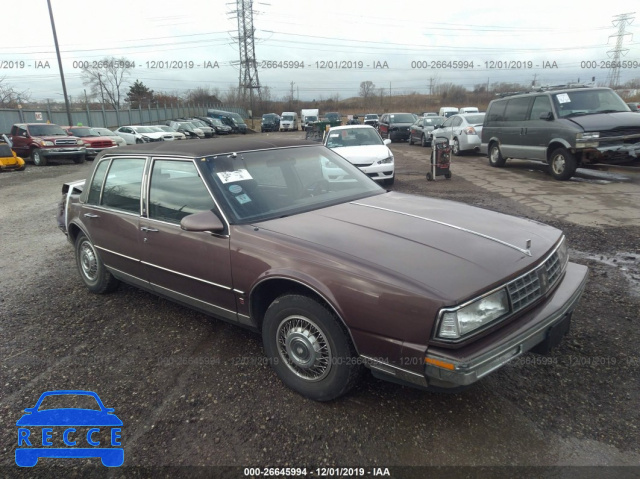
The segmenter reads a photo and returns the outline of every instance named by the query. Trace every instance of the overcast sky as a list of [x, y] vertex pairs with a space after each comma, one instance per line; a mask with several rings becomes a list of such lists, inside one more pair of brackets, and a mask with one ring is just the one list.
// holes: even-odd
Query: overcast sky
[[[388, 2], [352, 0], [273, 0], [254, 3], [255, 48], [260, 84], [271, 88], [273, 97], [281, 98], [293, 90], [301, 100], [357, 96], [360, 82], [370, 80], [387, 94], [428, 93], [430, 84], [452, 82], [470, 88], [479, 83], [510, 82], [548, 84], [578, 81], [606, 82], [609, 71], [603, 63], [610, 59], [618, 31], [612, 23], [616, 15], [635, 12], [634, 2], [614, 0], [594, 3], [538, 0], [534, 2], [456, 1], [413, 0]], [[139, 80], [156, 92], [182, 93], [197, 87], [219, 88], [223, 92], [238, 84], [238, 47], [234, 0], [165, 1], [161, 0], [115, 0], [101, 1], [51, 0], [69, 95], [84, 95], [78, 62], [94, 62], [106, 57], [124, 57], [135, 62], [129, 81]], [[29, 90], [33, 99], [62, 100], [62, 91], [46, 0], [30, 0], [22, 4], [26, 10], [4, 15], [0, 60], [0, 78], [19, 89]], [[635, 19], [626, 29], [623, 47], [629, 51], [620, 59], [635, 62], [635, 67], [620, 70], [620, 82], [640, 77], [640, 8]], [[298, 68], [261, 68], [266, 61], [297, 62]], [[438, 62], [457, 62], [461, 68], [443, 68]]]

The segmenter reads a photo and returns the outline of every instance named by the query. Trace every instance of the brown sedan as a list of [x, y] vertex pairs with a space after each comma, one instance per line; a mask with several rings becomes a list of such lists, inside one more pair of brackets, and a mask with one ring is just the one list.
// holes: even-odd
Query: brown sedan
[[90, 178], [64, 186], [59, 222], [74, 246], [80, 277], [93, 293], [109, 293], [121, 280], [222, 319], [262, 332], [265, 353], [283, 383], [307, 397], [324, 402], [348, 392], [364, 365], [380, 378], [428, 389], [456, 389], [469, 385], [527, 351], [546, 352], [568, 331], [570, 318], [586, 283], [587, 267], [568, 262], [567, 246], [562, 232], [550, 226], [452, 202], [385, 191], [346, 160], [317, 143], [287, 139], [240, 139], [192, 142], [159, 142], [109, 150], [97, 158]]

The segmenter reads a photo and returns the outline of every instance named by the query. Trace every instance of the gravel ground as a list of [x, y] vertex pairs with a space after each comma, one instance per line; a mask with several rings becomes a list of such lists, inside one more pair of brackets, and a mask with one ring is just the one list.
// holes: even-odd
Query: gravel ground
[[[91, 165], [63, 164], [0, 175], [1, 224], [0, 263], [0, 417], [5, 426], [0, 432], [0, 475], [27, 474], [14, 467], [15, 422], [43, 391], [55, 389], [95, 390], [123, 421], [126, 475], [156, 475], [135, 467], [174, 466], [407, 466], [478, 466], [639, 465], [639, 369], [638, 338], [640, 227], [585, 227], [544, 215], [522, 203], [466, 181], [464, 166], [472, 157], [463, 158], [451, 181], [425, 182], [425, 165], [416, 159], [415, 147], [393, 144], [399, 170], [394, 190], [451, 199], [552, 224], [566, 231], [573, 261], [590, 266], [588, 286], [574, 315], [570, 334], [547, 358], [528, 354], [461, 393], [453, 395], [428, 393], [379, 381], [367, 374], [356, 389], [345, 398], [325, 404], [310, 402], [285, 388], [265, 362], [259, 336], [125, 285], [112, 295], [93, 296], [82, 286], [75, 267], [72, 249], [55, 225], [55, 209], [62, 182], [85, 177]], [[100, 462], [45, 459], [27, 475], [82, 475], [105, 470], [83, 468]], [[203, 470], [182, 468], [168, 475], [188, 476]]]

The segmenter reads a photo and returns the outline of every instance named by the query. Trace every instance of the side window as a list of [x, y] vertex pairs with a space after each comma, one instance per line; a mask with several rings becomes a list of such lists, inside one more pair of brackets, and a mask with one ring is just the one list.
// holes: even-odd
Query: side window
[[489, 110], [486, 116], [487, 122], [488, 124], [494, 122], [504, 121], [504, 114], [506, 103], [506, 101], [495, 101], [490, 105]]
[[531, 97], [525, 97], [521, 98], [515, 98], [508, 100], [507, 105], [505, 111], [505, 121], [522, 121], [526, 119], [528, 108], [531, 101]]
[[109, 160], [105, 160], [100, 162], [96, 169], [90, 186], [88, 195], [87, 200], [87, 204], [98, 205], [100, 200], [100, 195], [106, 172], [110, 162]]
[[460, 126], [462, 123], [462, 118], [460, 117], [455, 117], [452, 123], [452, 126], [455, 127]]
[[113, 160], [108, 172], [103, 191], [101, 205], [138, 214], [140, 213], [140, 204], [142, 177], [145, 163], [145, 159], [122, 158]]
[[442, 123], [441, 128], [446, 128], [452, 126], [453, 120], [454, 119], [450, 118], [443, 122], [443, 125]]
[[17, 130], [17, 135], [19, 136], [26, 137], [28, 136], [27, 131], [26, 129], [22, 127], [18, 127]]
[[193, 162], [189, 161], [165, 160], [156, 160], [153, 165], [149, 193], [149, 218], [179, 224], [183, 217], [195, 213], [215, 209], [215, 204], [204, 184]]
[[536, 120], [540, 119], [541, 114], [545, 114], [552, 111], [550, 99], [546, 96], [538, 96], [534, 98], [532, 109], [529, 118], [531, 120]]

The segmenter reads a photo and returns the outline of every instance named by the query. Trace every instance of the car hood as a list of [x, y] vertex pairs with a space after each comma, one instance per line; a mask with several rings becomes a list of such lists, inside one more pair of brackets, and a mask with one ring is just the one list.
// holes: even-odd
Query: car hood
[[123, 426], [122, 422], [116, 415], [107, 413], [97, 410], [66, 408], [57, 408], [24, 415], [16, 422], [17, 426], [114, 426]]
[[[400, 281], [431, 293], [452, 304], [472, 297], [519, 275], [541, 261], [562, 236], [562, 232], [552, 227], [529, 220], [502, 214], [454, 202], [391, 192], [364, 199], [261, 223], [260, 227], [283, 236], [280, 241], [298, 243], [297, 247], [310, 246], [315, 250], [322, 250], [344, 264], [369, 270], [374, 279]], [[527, 240], [531, 240], [530, 255], [526, 251]]]
[[378, 160], [385, 159], [393, 155], [392, 153], [386, 145], [364, 145], [362, 146], [354, 146], [333, 148], [332, 150], [355, 165], [369, 165]]
[[618, 112], [614, 113], [604, 113], [580, 116], [565, 119], [579, 126], [586, 131], [596, 131], [609, 130], [624, 127], [622, 128], [635, 127], [640, 128], [640, 115], [634, 112]]
[[82, 141], [90, 144], [94, 142], [99, 142], [110, 141], [115, 142], [116, 140], [111, 137], [103, 136], [97, 136], [95, 137], [81, 137]]

